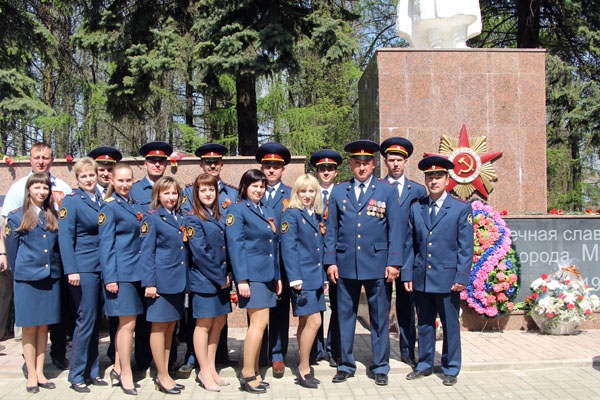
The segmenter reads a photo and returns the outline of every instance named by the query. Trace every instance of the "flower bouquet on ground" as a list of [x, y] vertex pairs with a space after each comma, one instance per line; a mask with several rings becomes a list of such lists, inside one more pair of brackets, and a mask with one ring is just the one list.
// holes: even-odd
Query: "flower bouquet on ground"
[[501, 216], [489, 206], [484, 204], [480, 201], [474, 201], [472, 205], [473, 213], [474, 247], [473, 262], [468, 286], [461, 293], [461, 299], [466, 301], [468, 306], [476, 311], [480, 315], [492, 318], [499, 318], [514, 308], [514, 301], [519, 289], [519, 268], [515, 251], [511, 246], [512, 242], [510, 237], [511, 233]]
[[530, 308], [530, 315], [537, 325], [542, 333], [561, 335], [577, 333], [580, 323], [591, 318], [593, 311], [600, 306], [600, 300], [597, 295], [591, 294], [591, 290], [585, 283], [575, 265], [561, 266], [558, 271], [550, 275], [544, 274], [529, 285], [533, 293], [527, 297], [526, 301]]

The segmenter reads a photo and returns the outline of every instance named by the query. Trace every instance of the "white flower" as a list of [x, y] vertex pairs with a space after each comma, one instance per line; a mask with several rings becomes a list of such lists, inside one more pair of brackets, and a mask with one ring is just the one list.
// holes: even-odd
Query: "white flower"
[[550, 280], [547, 284], [548, 290], [554, 290], [560, 287], [560, 282], [556, 280]]
[[533, 291], [534, 291], [540, 288], [544, 282], [545, 281], [541, 278], [538, 278], [532, 282], [530, 286]]

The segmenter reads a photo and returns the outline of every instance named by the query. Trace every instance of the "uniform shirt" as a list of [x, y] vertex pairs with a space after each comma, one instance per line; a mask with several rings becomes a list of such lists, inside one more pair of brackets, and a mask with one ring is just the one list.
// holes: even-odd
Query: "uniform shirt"
[[[18, 180], [12, 184], [7, 193], [2, 208], [1, 214], [4, 218], [12, 211], [17, 209], [23, 206], [26, 183], [28, 179], [33, 173], [33, 171], [26, 176]], [[59, 206], [64, 196], [71, 194], [72, 190], [68, 184], [64, 181], [51, 175], [50, 177], [52, 186], [51, 190], [52, 190], [54, 198]]]

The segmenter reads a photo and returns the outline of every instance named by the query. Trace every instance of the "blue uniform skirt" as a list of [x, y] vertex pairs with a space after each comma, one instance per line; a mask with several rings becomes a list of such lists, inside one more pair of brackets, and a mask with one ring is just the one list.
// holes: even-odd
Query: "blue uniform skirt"
[[146, 298], [148, 309], [147, 308], [146, 320], [149, 322], [172, 322], [180, 320], [183, 314], [184, 302], [184, 292], [180, 293], [174, 294], [163, 294], [159, 293], [160, 297], [154, 298]]
[[225, 290], [219, 290], [216, 294], [197, 293], [193, 293], [193, 318], [212, 318], [227, 314], [232, 311], [230, 300], [230, 296], [229, 289]]
[[309, 315], [326, 310], [326, 306], [324, 292], [323, 288], [315, 290], [308, 290], [302, 289], [300, 292], [291, 290], [290, 289], [293, 313], [294, 317], [304, 316]]
[[266, 282], [249, 281], [250, 289], [251, 294], [249, 298], [238, 296], [238, 304], [240, 308], [270, 308], [275, 307], [277, 303], [276, 296], [276, 281]]
[[144, 310], [143, 308], [141, 282], [138, 281], [134, 282], [118, 282], [119, 289], [116, 294], [108, 292], [104, 286], [104, 304], [105, 314], [108, 316], [128, 316], [142, 314]]
[[48, 277], [39, 281], [14, 281], [15, 326], [23, 327], [49, 325], [61, 322], [60, 304], [60, 278], [54, 278]]

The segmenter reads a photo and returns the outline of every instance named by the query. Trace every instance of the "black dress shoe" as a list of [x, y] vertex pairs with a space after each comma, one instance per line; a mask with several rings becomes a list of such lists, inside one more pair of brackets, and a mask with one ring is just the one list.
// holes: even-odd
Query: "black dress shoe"
[[185, 389], [185, 385], [177, 383], [175, 383], [175, 388], [179, 390], [183, 390]]
[[195, 368], [194, 364], [188, 363], [186, 363], [179, 367], [178, 372], [185, 373], [191, 373], [194, 369]]
[[412, 368], [414, 369], [415, 368], [417, 364], [415, 360], [405, 356], [401, 356], [401, 357], [400, 361], [408, 365]]
[[171, 388], [167, 388], [163, 386], [160, 382], [158, 378], [155, 378], [154, 381], [156, 391], [158, 391], [167, 394], [180, 394], [181, 392], [180, 390], [175, 387]]
[[52, 362], [55, 367], [60, 370], [65, 370], [69, 369], [69, 361], [64, 357], [52, 357]]
[[241, 386], [241, 390], [251, 393], [259, 394], [268, 392], [266, 387], [259, 384], [258, 386], [252, 386], [248, 383], [255, 380], [256, 380], [256, 376], [245, 377], [244, 378], [240, 372], [240, 374], [238, 378]]
[[90, 378], [86, 380], [86, 382], [89, 386], [89, 384], [96, 386], [108, 386], [108, 382], [99, 377], [94, 377], [96, 378]]
[[79, 383], [77, 384], [73, 384], [69, 387], [71, 388], [75, 391], [79, 393], [90, 393], [91, 391], [85, 383]]
[[29, 393], [34, 393], [32, 394], [39, 393], [39, 387], [37, 386], [26, 386], [26, 391]]
[[49, 389], [55, 389], [56, 387], [55, 383], [50, 381], [48, 381], [44, 383], [38, 383], [38, 385], [40, 388]]
[[443, 380], [443, 385], [448, 386], [452, 386], [457, 383], [457, 378], [456, 376], [452, 376], [444, 375]]
[[296, 368], [295, 372], [297, 377], [297, 382], [300, 386], [311, 389], [316, 389], [318, 388], [318, 384], [312, 377], [310, 373], [303, 376], [300, 372], [299, 368]]
[[422, 371], [416, 370], [411, 372], [406, 376], [407, 381], [408, 380], [412, 380], [419, 379], [425, 376], [428, 376], [432, 374], [432, 371]]
[[351, 373], [343, 371], [337, 371], [332, 380], [333, 383], [339, 383], [344, 382], [349, 378], [354, 376], [354, 373]]
[[388, 384], [388, 377], [386, 374], [380, 373], [376, 373], [375, 376], [374, 380], [376, 385], [381, 386], [387, 386]]

